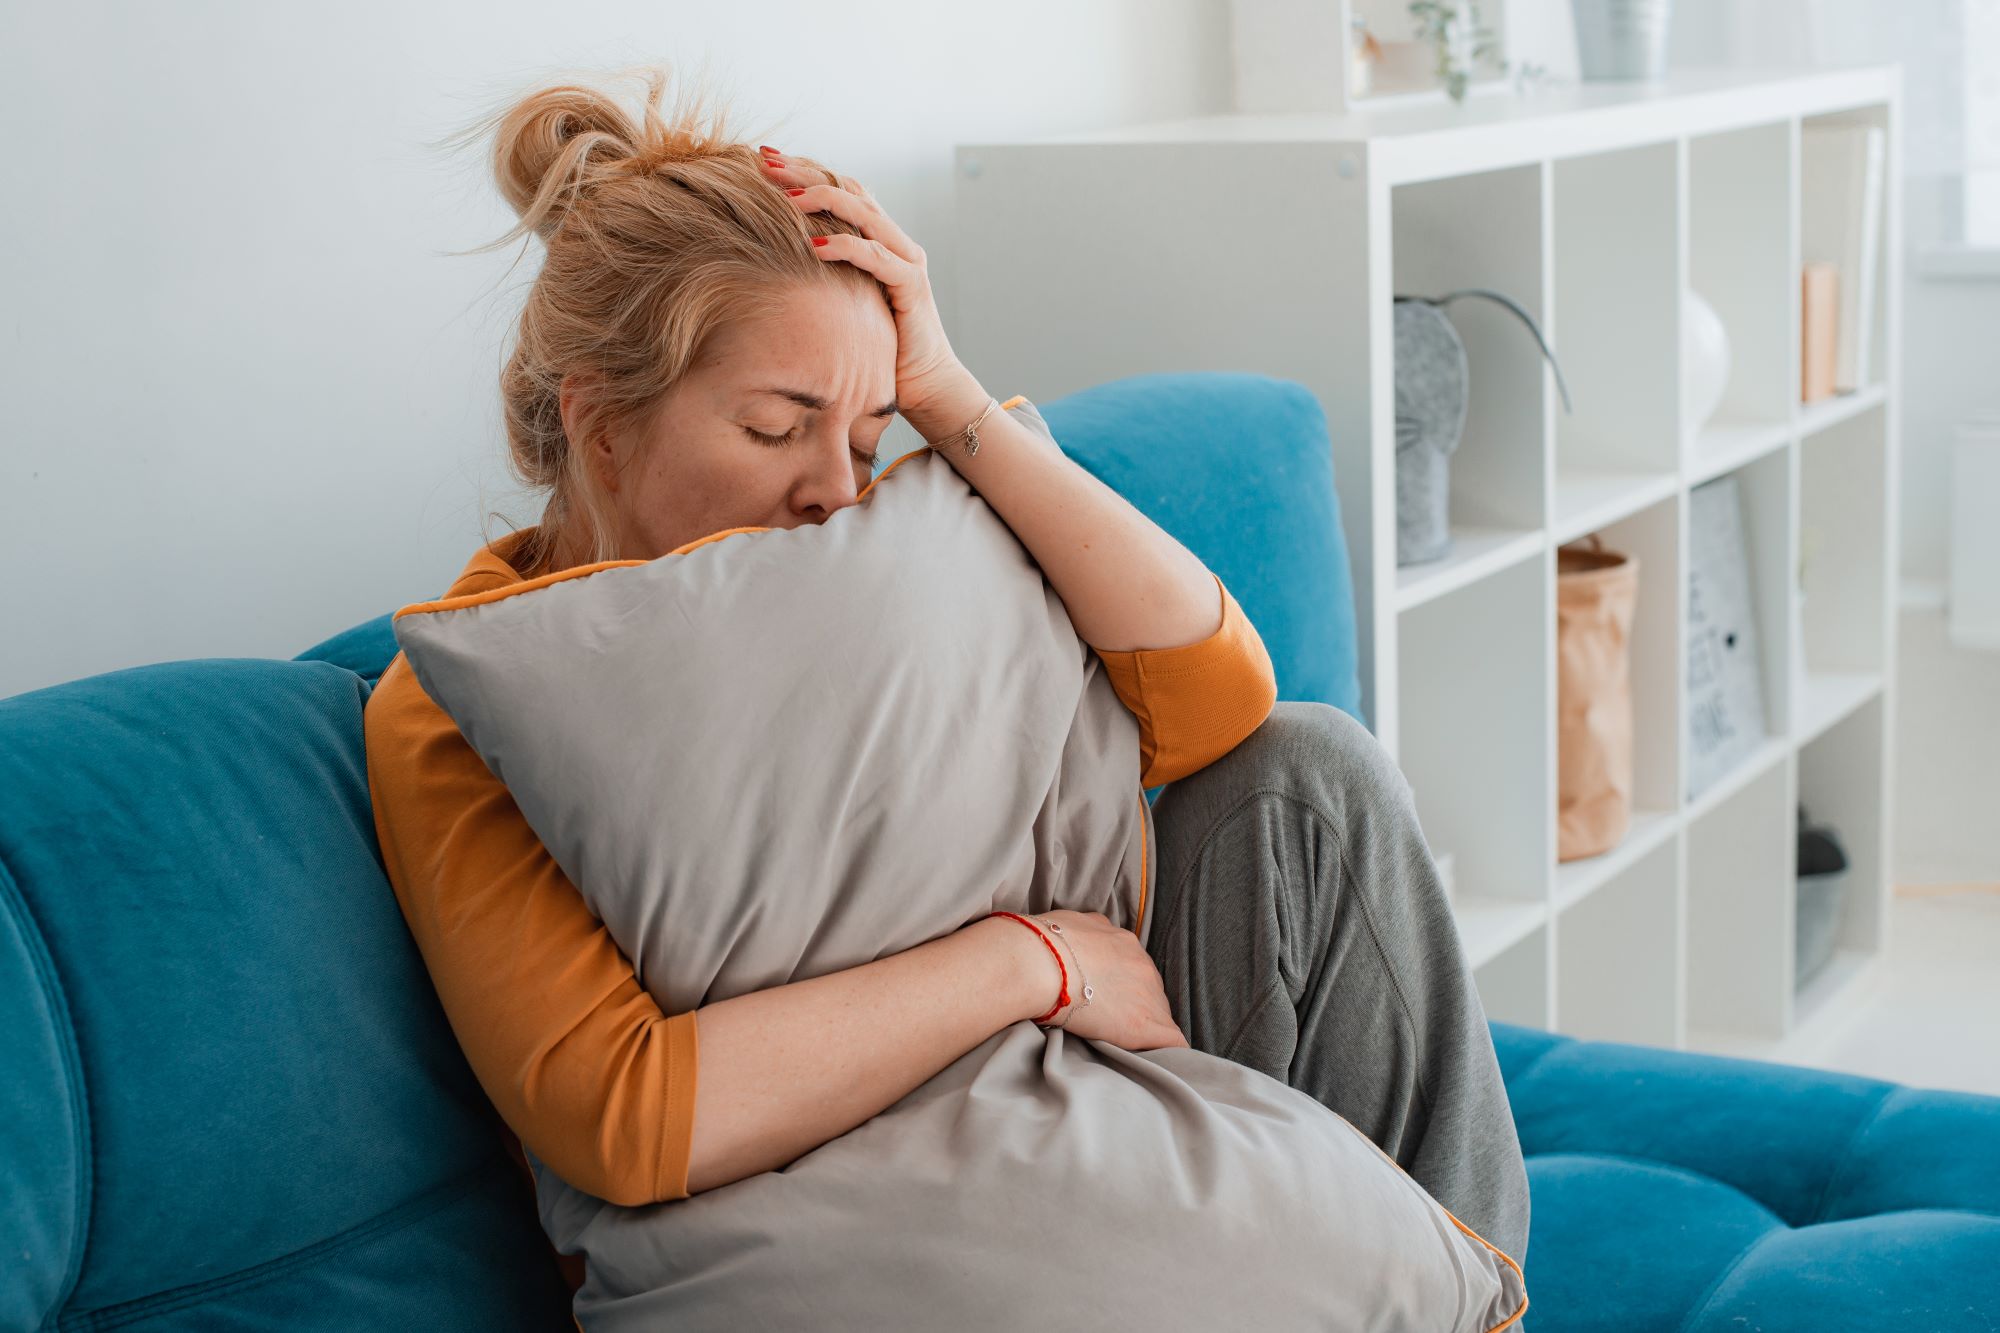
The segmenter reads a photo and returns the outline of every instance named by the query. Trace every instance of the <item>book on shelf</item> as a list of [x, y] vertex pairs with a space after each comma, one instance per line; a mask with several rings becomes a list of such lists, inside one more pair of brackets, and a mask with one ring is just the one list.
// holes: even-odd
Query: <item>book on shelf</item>
[[1801, 247], [1803, 262], [1829, 262], [1835, 265], [1836, 313], [1835, 389], [1844, 393], [1864, 387], [1871, 379], [1887, 149], [1886, 136], [1881, 127], [1855, 124], [1822, 124], [1802, 127], [1800, 171]]
[[1801, 402], [1812, 403], [1832, 396], [1836, 390], [1838, 343], [1838, 269], [1829, 261], [1811, 261], [1804, 264], [1802, 288]]

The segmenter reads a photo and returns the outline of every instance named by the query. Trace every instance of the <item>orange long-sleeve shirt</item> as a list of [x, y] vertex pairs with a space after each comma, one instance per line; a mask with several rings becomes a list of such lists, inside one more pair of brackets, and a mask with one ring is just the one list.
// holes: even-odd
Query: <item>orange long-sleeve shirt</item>
[[[517, 1139], [574, 1186], [615, 1203], [637, 1205], [686, 1197], [698, 1060], [696, 1011], [666, 1015], [637, 980], [632, 965], [527, 823], [511, 796], [397, 654], [364, 709], [366, 759], [376, 826], [387, 873], [459, 1043], [484, 1090]], [[1169, 649], [1098, 652], [1116, 691], [1141, 724], [1141, 786], [1153, 787], [1197, 770], [1231, 749], [1268, 716], [1277, 692], [1265, 645], [1218, 577], [1222, 624], [1205, 640]], [[446, 595], [455, 597], [488, 591], [529, 577], [512, 562], [534, 530], [524, 528], [477, 551]]]

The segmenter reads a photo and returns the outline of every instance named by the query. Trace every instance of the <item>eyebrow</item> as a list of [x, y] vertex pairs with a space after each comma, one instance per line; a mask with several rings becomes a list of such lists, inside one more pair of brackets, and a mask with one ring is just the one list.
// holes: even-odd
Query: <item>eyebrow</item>
[[[831, 405], [828, 400], [806, 391], [779, 387], [753, 389], [752, 392], [782, 397], [813, 410], [824, 410]], [[893, 417], [899, 410], [899, 404], [893, 399], [887, 403], [870, 411], [865, 415], [878, 418]]]

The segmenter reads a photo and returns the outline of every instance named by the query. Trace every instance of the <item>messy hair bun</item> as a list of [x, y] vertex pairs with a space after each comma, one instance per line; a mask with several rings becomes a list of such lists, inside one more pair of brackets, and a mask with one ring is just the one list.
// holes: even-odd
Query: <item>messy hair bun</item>
[[521, 100], [499, 124], [493, 150], [493, 166], [499, 189], [525, 226], [547, 240], [581, 182], [625, 163], [635, 164], [641, 159], [631, 126], [622, 110], [597, 90], [573, 86], [550, 87]]
[[[723, 322], [767, 309], [787, 289], [800, 283], [832, 281], [879, 287], [872, 275], [849, 264], [822, 262], [811, 253], [810, 237], [859, 229], [828, 213], [803, 214], [766, 176], [757, 148], [729, 133], [726, 116], [697, 82], [681, 88], [669, 110], [660, 107], [671, 78], [663, 66], [642, 66], [610, 76], [613, 81], [640, 75], [645, 93], [635, 114], [591, 82], [561, 82], [523, 94], [453, 137], [460, 144], [491, 136], [490, 166], [500, 192], [520, 219], [506, 234], [468, 253], [494, 249], [533, 232], [546, 246], [547, 256], [527, 298], [500, 385], [513, 472], [525, 485], [550, 492], [538, 536], [521, 557], [529, 567], [543, 563], [559, 530], [580, 522], [589, 560], [617, 559], [615, 535], [583, 447], [596, 431], [618, 432], [660, 403]], [[561, 412], [561, 387], [570, 377], [587, 386], [567, 430]], [[789, 166], [839, 178], [808, 158], [787, 151]]]
[[578, 84], [553, 85], [532, 92], [501, 113], [494, 126], [492, 168], [501, 193], [520, 217], [520, 226], [499, 243], [530, 229], [546, 241], [560, 225], [570, 203], [591, 186], [611, 177], [648, 175], [664, 163], [731, 155], [755, 167], [756, 150], [729, 137], [726, 109], [710, 109], [705, 91], [697, 84], [684, 89], [665, 115], [659, 105], [668, 83], [667, 71], [656, 66], [632, 71], [644, 79], [646, 91], [637, 122], [603, 90]]

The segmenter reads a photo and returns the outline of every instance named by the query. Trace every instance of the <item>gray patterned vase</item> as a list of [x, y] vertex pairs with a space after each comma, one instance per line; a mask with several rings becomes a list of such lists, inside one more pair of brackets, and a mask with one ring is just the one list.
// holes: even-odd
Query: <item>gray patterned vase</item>
[[1399, 567], [1445, 558], [1452, 549], [1449, 515], [1449, 458], [1458, 446], [1466, 426], [1469, 398], [1469, 367], [1464, 344], [1443, 308], [1468, 295], [1500, 303], [1522, 321], [1553, 368], [1566, 412], [1570, 400], [1559, 366], [1532, 316], [1510, 297], [1483, 289], [1464, 289], [1436, 298], [1397, 295], [1393, 321], [1396, 448], [1397, 558]]
[[1397, 300], [1394, 313], [1397, 541], [1398, 566], [1442, 559], [1451, 549], [1448, 513], [1449, 489], [1449, 458], [1461, 441], [1467, 413], [1468, 365], [1462, 341], [1439, 306], [1420, 300]]

